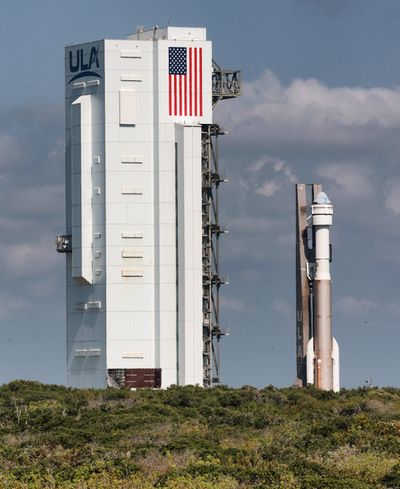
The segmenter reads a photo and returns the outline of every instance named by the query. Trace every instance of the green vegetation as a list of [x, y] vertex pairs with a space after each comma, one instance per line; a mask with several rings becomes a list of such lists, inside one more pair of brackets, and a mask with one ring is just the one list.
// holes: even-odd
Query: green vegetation
[[195, 387], [173, 387], [167, 390], [78, 390], [17, 380], [0, 388], [0, 487], [12, 489], [45, 488], [122, 489], [138, 488], [207, 489], [277, 488], [286, 489], [400, 489], [400, 390], [374, 388], [342, 391], [338, 394], [318, 392], [313, 389], [277, 389], [271, 386], [261, 390], [250, 387], [231, 389], [223, 386], [211, 389]]

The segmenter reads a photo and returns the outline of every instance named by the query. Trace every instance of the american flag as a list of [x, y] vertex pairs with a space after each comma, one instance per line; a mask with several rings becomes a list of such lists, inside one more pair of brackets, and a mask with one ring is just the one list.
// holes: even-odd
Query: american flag
[[202, 68], [203, 70], [202, 48], [190, 47], [169, 47], [169, 116], [203, 116], [203, 89]]

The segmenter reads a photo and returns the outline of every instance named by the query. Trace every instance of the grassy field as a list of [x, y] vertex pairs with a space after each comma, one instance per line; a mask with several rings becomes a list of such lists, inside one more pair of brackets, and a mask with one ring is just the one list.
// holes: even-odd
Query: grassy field
[[129, 489], [134, 488], [219, 489], [262, 488], [302, 489], [361, 489], [400, 488], [400, 390], [375, 388], [342, 391], [338, 394], [318, 392], [312, 389], [277, 389], [271, 386], [261, 390], [250, 387], [235, 389], [224, 387], [205, 389], [194, 387], [173, 387], [167, 390], [76, 390], [30, 382], [18, 381], [0, 387], [0, 487], [13, 489], [36, 488]]

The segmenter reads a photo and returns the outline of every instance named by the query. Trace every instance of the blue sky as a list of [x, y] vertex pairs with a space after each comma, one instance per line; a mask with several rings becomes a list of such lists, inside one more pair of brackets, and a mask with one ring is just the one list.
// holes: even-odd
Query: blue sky
[[215, 60], [222, 66], [242, 69], [245, 85], [241, 100], [222, 102], [214, 116], [230, 132], [222, 140], [222, 163], [231, 181], [222, 189], [222, 219], [231, 229], [222, 246], [223, 268], [232, 283], [223, 292], [223, 323], [229, 327], [231, 335], [222, 342], [222, 382], [232, 385], [290, 385], [295, 377], [294, 256], [294, 182], [321, 181], [334, 204], [333, 261], [334, 330], [341, 349], [342, 384], [347, 387], [362, 385], [371, 377], [374, 384], [400, 386], [400, 325], [400, 223], [400, 102], [398, 50], [400, 43], [400, 3], [392, 0], [231, 0], [108, 1], [2, 0], [0, 22], [0, 206], [0, 383], [16, 378], [32, 378], [47, 382], [64, 383], [65, 302], [64, 259], [55, 253], [54, 236], [64, 231], [64, 124], [63, 45], [103, 38], [123, 38], [139, 26], [174, 25], [205, 26], [213, 45]]

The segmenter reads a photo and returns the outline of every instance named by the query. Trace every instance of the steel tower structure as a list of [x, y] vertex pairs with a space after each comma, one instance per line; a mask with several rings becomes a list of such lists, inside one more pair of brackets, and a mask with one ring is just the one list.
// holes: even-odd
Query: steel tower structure
[[[218, 138], [226, 132], [217, 124], [204, 124], [202, 128], [202, 221], [203, 225], [202, 238], [203, 286], [203, 383], [206, 388], [220, 381], [220, 338], [228, 333], [220, 325], [220, 287], [228, 282], [220, 275], [219, 252], [219, 238], [228, 230], [219, 224], [219, 198], [218, 193], [219, 185], [228, 180], [220, 174], [219, 163]], [[221, 100], [235, 98], [241, 95], [242, 81], [241, 71], [222, 69], [213, 59], [212, 89], [213, 107]]]

